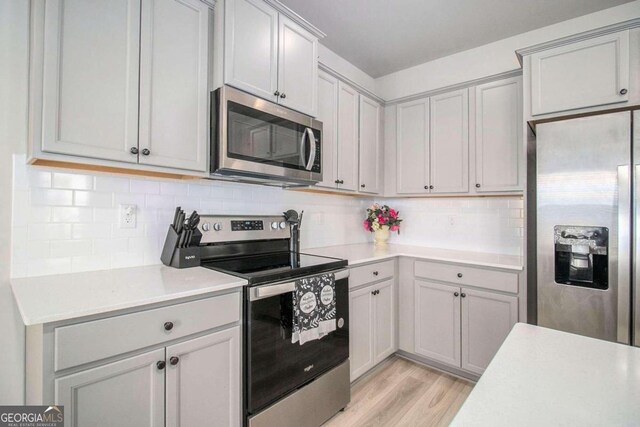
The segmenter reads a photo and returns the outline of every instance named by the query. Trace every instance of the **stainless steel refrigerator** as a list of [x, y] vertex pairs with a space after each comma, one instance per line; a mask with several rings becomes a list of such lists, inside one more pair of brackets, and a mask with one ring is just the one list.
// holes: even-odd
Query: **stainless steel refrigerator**
[[536, 258], [535, 291], [537, 302], [537, 323], [542, 326], [597, 338], [640, 346], [640, 202], [640, 111], [624, 111], [537, 124], [536, 130], [535, 151], [529, 154], [536, 166], [535, 184], [535, 204], [530, 200], [529, 207], [535, 207], [533, 214]]

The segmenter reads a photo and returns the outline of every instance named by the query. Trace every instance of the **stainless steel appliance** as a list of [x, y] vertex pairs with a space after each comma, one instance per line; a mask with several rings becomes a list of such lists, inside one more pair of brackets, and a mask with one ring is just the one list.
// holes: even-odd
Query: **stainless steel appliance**
[[602, 339], [640, 346], [640, 188], [640, 112], [624, 111], [538, 124], [536, 130], [535, 151], [531, 152], [530, 160], [536, 163], [535, 183], [529, 183], [537, 193], [530, 214], [535, 217], [535, 228], [537, 267], [535, 283], [537, 296], [537, 321], [539, 325]]
[[211, 157], [210, 168], [212, 175], [234, 179], [286, 186], [297, 186], [312, 185], [322, 180], [322, 123], [310, 117], [248, 94], [232, 87], [224, 86], [212, 93], [211, 106]]
[[[198, 227], [201, 232], [200, 251], [202, 266], [247, 279], [249, 284], [244, 290], [243, 324], [244, 384], [244, 405], [245, 425], [253, 427], [318, 427], [350, 402], [348, 276], [347, 261], [344, 260], [299, 253], [298, 231], [303, 218], [294, 211], [289, 211], [280, 216], [221, 216], [201, 215]], [[317, 340], [301, 344], [292, 342], [293, 299], [296, 279], [314, 276], [331, 272], [335, 275], [336, 330]]]

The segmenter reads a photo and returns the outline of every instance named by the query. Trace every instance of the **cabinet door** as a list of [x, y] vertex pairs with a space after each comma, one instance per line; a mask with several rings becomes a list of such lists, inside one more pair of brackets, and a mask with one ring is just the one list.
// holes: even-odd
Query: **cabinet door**
[[356, 191], [358, 183], [358, 124], [359, 94], [355, 89], [340, 81], [339, 84], [338, 107], [338, 178], [341, 182], [337, 187], [341, 189]]
[[387, 280], [374, 286], [376, 293], [373, 298], [375, 325], [374, 330], [374, 363], [376, 364], [380, 362], [390, 355], [394, 353], [395, 349], [395, 302], [393, 280]]
[[225, 330], [167, 347], [166, 408], [166, 426], [203, 426], [207, 425], [240, 426], [240, 399], [241, 395], [240, 364], [240, 326]]
[[322, 169], [323, 181], [318, 183], [318, 186], [334, 188], [337, 186], [338, 151], [337, 142], [338, 102], [338, 80], [327, 73], [319, 70], [318, 79], [318, 98], [317, 117], [323, 124], [321, 149], [322, 153]]
[[208, 55], [209, 7], [199, 0], [143, 0], [141, 39], [139, 161], [143, 164], [201, 171], [206, 171], [208, 146]]
[[518, 315], [518, 302], [516, 296], [508, 296], [481, 291], [471, 290], [462, 288], [462, 303], [462, 368], [478, 374], [482, 374], [517, 321]]
[[521, 175], [522, 130], [521, 126], [523, 122], [521, 96], [522, 90], [521, 77], [508, 79], [489, 83], [475, 87], [476, 103], [475, 154], [476, 176], [475, 186], [476, 192], [509, 191], [521, 190]]
[[469, 149], [468, 144], [468, 90], [464, 89], [431, 97], [430, 102], [430, 188], [432, 193], [463, 193], [468, 192], [469, 179], [468, 174], [469, 167], [468, 158]]
[[381, 161], [382, 151], [381, 136], [381, 119], [382, 109], [379, 103], [360, 94], [359, 129], [359, 184], [358, 191], [364, 193], [379, 194], [381, 186]]
[[396, 174], [397, 184], [397, 192], [403, 194], [424, 194], [429, 192], [429, 107], [429, 99], [424, 99], [397, 104], [397, 129], [396, 146], [397, 152], [396, 156], [397, 162]]
[[140, 17], [140, 0], [118, 0], [97, 2], [61, 0], [46, 1], [44, 20], [43, 107], [42, 151], [137, 163], [137, 156], [130, 153], [130, 148], [138, 146], [138, 92]]
[[629, 96], [629, 30], [565, 45], [537, 53], [531, 54], [531, 107], [532, 115], [537, 115], [607, 104], [628, 102]]
[[415, 280], [415, 349], [416, 353], [453, 366], [460, 367], [460, 305], [459, 288], [420, 280]]
[[279, 15], [278, 89], [280, 96], [279, 103], [285, 106], [311, 116], [315, 116], [317, 103], [318, 47], [318, 39], [285, 16]]
[[275, 95], [278, 83], [278, 12], [262, 0], [225, 0], [224, 80], [225, 83], [274, 102], [279, 98]]
[[147, 426], [160, 427], [165, 425], [164, 411], [165, 405], [164, 397], [165, 371], [156, 367], [157, 361], [165, 361], [165, 349], [160, 349], [105, 365], [59, 378], [55, 380], [55, 399], [57, 404], [65, 406], [66, 426], [140, 427]]
[[374, 287], [367, 287], [362, 289], [350, 292], [349, 310], [350, 316], [349, 322], [350, 326], [349, 332], [351, 381], [353, 381], [374, 366], [374, 352], [373, 348], [374, 338], [373, 334], [374, 324], [374, 309], [372, 300]]

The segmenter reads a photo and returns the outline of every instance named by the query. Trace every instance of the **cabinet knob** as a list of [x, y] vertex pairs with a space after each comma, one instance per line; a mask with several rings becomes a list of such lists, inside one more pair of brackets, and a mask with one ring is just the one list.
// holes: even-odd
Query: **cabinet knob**
[[461, 293], [461, 297], [464, 298], [466, 297], [466, 294], [465, 293]]
[[168, 331], [172, 330], [174, 326], [173, 322], [165, 322], [164, 324], [164, 328], [167, 332]]
[[375, 296], [376, 295], [375, 290], [370, 293]]
[[429, 188], [429, 186], [425, 185], [424, 188], [426, 190], [430, 189]]
[[173, 366], [177, 365], [179, 362], [179, 357], [175, 356], [172, 356], [169, 360], [170, 364]]
[[285, 93], [281, 93], [280, 96], [280, 98], [284, 99], [285, 97], [286, 99], [286, 94]]
[[157, 368], [160, 370], [164, 369], [166, 365], [165, 361], [158, 361], [156, 364]]
[[434, 189], [434, 187], [435, 186], [431, 185], [430, 184], [429, 189]]
[[458, 273], [457, 276], [458, 278], [462, 278], [463, 276], [463, 274], [462, 273]]
[[626, 88], [622, 88], [624, 89], [621, 89], [619, 93], [621, 94], [619, 95], [626, 95], [628, 91]]
[[148, 156], [150, 154], [150, 150], [148, 148], [144, 148], [141, 152], [142, 155]]
[[476, 188], [480, 188], [481, 186], [481, 184], [477, 183], [475, 185]]
[[130, 149], [130, 153], [136, 155], [140, 152], [139, 151], [137, 147], [131, 147]]
[[373, 271], [373, 275], [376, 276], [378, 276], [379, 272], [377, 271]]
[[338, 180], [333, 181], [336, 183], [334, 184], [338, 184], [341, 182]]
[[280, 94], [280, 92], [279, 91], [275, 91], [274, 94], [274, 96], [279, 96]]
[[458, 292], [454, 292], [454, 297], [458, 297], [459, 295], [459, 293]]
[[344, 181], [342, 180], [338, 180], [338, 184], [344, 184]]
[[367, 186], [365, 184], [361, 184], [361, 188], [365, 188]]

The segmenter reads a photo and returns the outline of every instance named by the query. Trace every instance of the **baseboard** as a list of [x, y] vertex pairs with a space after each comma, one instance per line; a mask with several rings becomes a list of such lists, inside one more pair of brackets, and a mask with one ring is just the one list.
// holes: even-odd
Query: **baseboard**
[[454, 376], [464, 380], [476, 383], [481, 376], [458, 369], [446, 365], [421, 356], [406, 352], [402, 350], [398, 350], [395, 355], [405, 359], [425, 366]]

